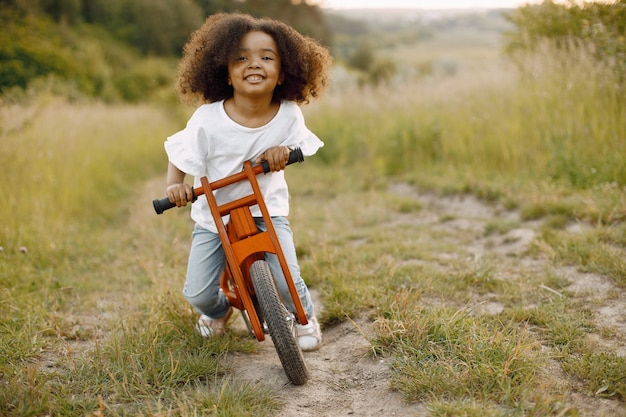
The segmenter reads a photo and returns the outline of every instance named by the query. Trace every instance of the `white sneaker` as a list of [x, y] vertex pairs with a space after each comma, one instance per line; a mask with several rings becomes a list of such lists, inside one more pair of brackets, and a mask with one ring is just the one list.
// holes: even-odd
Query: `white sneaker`
[[205, 315], [201, 315], [196, 326], [197, 331], [204, 337], [222, 336], [224, 334], [226, 325], [233, 312], [231, 307], [228, 312], [224, 317], [216, 319], [210, 317]]
[[322, 341], [322, 335], [320, 326], [315, 316], [308, 319], [307, 325], [301, 325], [297, 324], [296, 328], [298, 340], [299, 345], [302, 351], [308, 352], [310, 351], [314, 351], [320, 348]]

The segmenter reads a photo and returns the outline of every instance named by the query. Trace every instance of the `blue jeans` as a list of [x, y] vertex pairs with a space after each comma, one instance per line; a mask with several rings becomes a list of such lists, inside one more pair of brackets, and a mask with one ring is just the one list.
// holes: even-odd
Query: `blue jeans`
[[[185, 285], [182, 294], [197, 311], [212, 318], [220, 318], [226, 315], [230, 306], [220, 287], [220, 279], [226, 265], [226, 258], [218, 234], [196, 225], [193, 232]], [[313, 317], [314, 310], [309, 291], [300, 274], [300, 270], [297, 260], [293, 236], [288, 220], [284, 217], [273, 217], [272, 221], [291, 274], [305, 311], [309, 317]], [[281, 267], [275, 254], [266, 254], [266, 259], [275, 278], [279, 292], [287, 307], [290, 311], [296, 313]], [[255, 218], [255, 222], [260, 231], [268, 230], [262, 218]]]

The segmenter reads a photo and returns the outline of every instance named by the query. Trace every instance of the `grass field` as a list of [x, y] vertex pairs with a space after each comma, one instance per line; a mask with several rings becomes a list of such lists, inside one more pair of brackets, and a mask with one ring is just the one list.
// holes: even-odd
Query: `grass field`
[[[388, 230], [380, 226], [387, 213], [419, 213], [417, 202], [384, 193], [390, 181], [401, 181], [440, 195], [472, 194], [489, 203], [520, 211], [523, 220], [541, 220], [544, 224], [529, 256], [547, 257], [555, 266], [569, 266], [608, 277], [615, 287], [611, 297], [621, 298], [626, 288], [626, 105], [610, 74], [581, 54], [572, 60], [549, 54], [525, 62], [524, 72], [494, 59], [462, 71], [434, 73], [376, 89], [359, 90], [344, 72], [325, 99], [306, 109], [308, 124], [327, 144], [294, 183], [294, 197], [311, 204], [299, 204], [297, 233], [303, 270], [324, 297], [323, 321], [327, 326], [372, 311], [378, 327], [371, 341], [373, 353], [394, 359], [391, 385], [411, 401], [426, 401], [433, 415], [580, 415], [566, 403], [569, 392], [606, 397], [620, 405], [626, 401], [626, 359], [614, 349], [599, 349], [587, 336], [600, 333], [610, 346], [623, 346], [624, 338], [615, 328], [594, 325], [586, 300], [562, 291], [567, 283], [547, 270], [538, 275], [521, 271], [516, 281], [504, 282], [495, 278], [496, 264], [474, 264], [461, 257], [436, 269], [404, 262], [462, 250], [446, 246], [445, 236], [434, 234], [416, 242], [423, 229]], [[0, 414], [8, 416], [47, 415], [168, 415], [271, 416], [280, 406], [273, 393], [260, 386], [232, 379], [220, 359], [223, 351], [251, 352], [256, 345], [239, 333], [207, 343], [193, 332], [194, 315], [180, 294], [180, 271], [186, 260], [189, 223], [186, 211], [170, 214], [167, 222], [152, 220], [148, 202], [163, 181], [166, 162], [161, 141], [184, 124], [186, 113], [154, 105], [123, 106], [68, 101], [43, 94], [27, 102], [1, 103], [1, 164], [3, 168], [0, 243]], [[493, 294], [507, 307], [499, 314], [469, 314], [463, 308], [474, 295]], [[552, 358], [569, 383], [560, 387], [540, 372]], [[484, 233], [503, 233], [516, 225], [492, 222]], [[355, 200], [369, 208], [355, 216], [350, 207]], [[415, 303], [419, 299], [441, 300], [441, 304]]]

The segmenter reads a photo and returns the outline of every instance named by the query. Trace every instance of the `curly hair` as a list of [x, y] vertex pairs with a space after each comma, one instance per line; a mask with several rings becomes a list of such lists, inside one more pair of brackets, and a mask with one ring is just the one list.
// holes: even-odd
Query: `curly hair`
[[186, 103], [213, 102], [233, 97], [233, 88], [228, 83], [228, 60], [236, 50], [245, 34], [254, 31], [260, 31], [269, 34], [275, 40], [281, 59], [284, 82], [274, 89], [273, 101], [287, 100], [299, 103], [308, 103], [310, 99], [318, 97], [328, 83], [328, 74], [332, 59], [327, 49], [310, 37], [304, 36], [288, 25], [279, 21], [267, 18], [256, 18], [246, 14], [236, 13], [231, 14], [219, 13], [208, 17], [202, 27], [193, 33], [183, 49], [183, 55], [178, 68], [178, 91], [181, 101]]

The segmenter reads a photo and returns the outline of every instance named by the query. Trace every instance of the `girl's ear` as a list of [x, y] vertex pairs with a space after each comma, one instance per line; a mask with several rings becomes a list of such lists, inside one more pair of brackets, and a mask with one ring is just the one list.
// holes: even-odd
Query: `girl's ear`
[[284, 81], [284, 73], [282, 70], [279, 76], [278, 83], [276, 84], [281, 85]]

